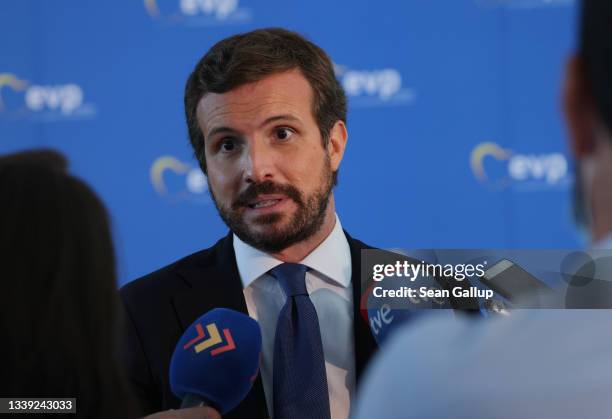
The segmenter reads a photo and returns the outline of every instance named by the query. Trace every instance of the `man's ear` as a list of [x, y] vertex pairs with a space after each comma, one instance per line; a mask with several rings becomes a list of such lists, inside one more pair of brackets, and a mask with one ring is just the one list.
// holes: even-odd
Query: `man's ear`
[[338, 120], [331, 129], [329, 133], [329, 140], [327, 150], [331, 164], [331, 168], [333, 172], [337, 171], [342, 160], [348, 138], [348, 134], [346, 126], [344, 122], [340, 120]]
[[566, 72], [563, 93], [563, 107], [570, 140], [571, 149], [574, 155], [577, 159], [593, 153], [595, 146], [595, 124], [596, 118], [594, 104], [590, 92], [582, 61], [578, 56], [574, 55], [568, 61], [566, 65]]

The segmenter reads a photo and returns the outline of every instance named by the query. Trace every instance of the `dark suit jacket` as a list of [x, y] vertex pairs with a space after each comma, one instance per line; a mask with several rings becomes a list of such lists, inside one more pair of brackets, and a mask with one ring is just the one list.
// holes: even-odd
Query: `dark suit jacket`
[[[168, 372], [170, 360], [177, 342], [187, 327], [201, 315], [215, 307], [224, 307], [248, 314], [244, 298], [242, 285], [236, 264], [231, 233], [210, 248], [200, 251], [122, 287], [120, 293], [126, 309], [126, 321], [123, 354], [129, 377], [134, 387], [135, 394], [142, 406], [143, 414], [180, 407], [180, 401], [170, 391]], [[352, 279], [354, 306], [354, 339], [357, 381], [359, 379], [366, 363], [377, 347], [368, 325], [360, 313], [360, 250], [370, 247], [352, 238], [345, 232], [350, 247], [352, 263]], [[243, 402], [224, 417], [229, 418], [268, 418], [261, 377], [257, 377], [252, 389]]]

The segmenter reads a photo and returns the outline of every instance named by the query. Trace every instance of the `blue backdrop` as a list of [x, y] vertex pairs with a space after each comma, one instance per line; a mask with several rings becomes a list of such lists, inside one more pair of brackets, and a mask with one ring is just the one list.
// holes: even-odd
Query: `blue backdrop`
[[356, 237], [383, 248], [483, 247], [576, 247], [580, 243], [570, 215], [572, 170], [559, 102], [564, 62], [574, 43], [576, 6], [572, 0], [410, 0], [403, 1], [243, 0], [135, 0], [130, 2], [5, 0], [0, 3], [0, 153], [40, 146], [58, 148], [70, 158], [72, 171], [90, 183], [105, 201], [113, 218], [121, 284], [213, 243], [226, 232], [207, 193], [206, 183], [191, 154], [184, 121], [182, 99], [184, 84], [193, 66], [213, 43], [231, 34], [265, 26], [282, 26], [301, 32], [328, 51], [349, 97], [349, 142], [336, 192], [338, 211], [344, 227]]

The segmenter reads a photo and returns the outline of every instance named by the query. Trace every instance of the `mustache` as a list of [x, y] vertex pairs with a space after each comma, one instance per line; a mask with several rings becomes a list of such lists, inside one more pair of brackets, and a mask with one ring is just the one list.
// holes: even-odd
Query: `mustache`
[[297, 205], [303, 206], [303, 201], [301, 192], [294, 186], [287, 184], [278, 184], [271, 181], [265, 181], [267, 182], [253, 183], [248, 186], [246, 190], [239, 195], [232, 205], [232, 209], [236, 210], [247, 205], [254, 200], [261, 194], [281, 194], [285, 195], [296, 202]]

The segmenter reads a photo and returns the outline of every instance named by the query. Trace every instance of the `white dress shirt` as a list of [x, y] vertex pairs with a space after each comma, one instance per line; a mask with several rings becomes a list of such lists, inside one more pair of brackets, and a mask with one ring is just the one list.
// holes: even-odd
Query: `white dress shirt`
[[[332, 419], [348, 419], [350, 406], [355, 386], [355, 364], [353, 330], [353, 304], [351, 280], [352, 269], [349, 245], [337, 215], [334, 229], [323, 242], [299, 263], [306, 265], [309, 269], [306, 274], [306, 287], [317, 313], [322, 340]], [[283, 262], [245, 243], [234, 235], [233, 242], [238, 269], [244, 289], [244, 294], [249, 315], [260, 323], [262, 335], [262, 354], [261, 373], [268, 410], [273, 417], [273, 365], [275, 333], [278, 316], [286, 300], [284, 293], [274, 277], [269, 274], [270, 270]]]

